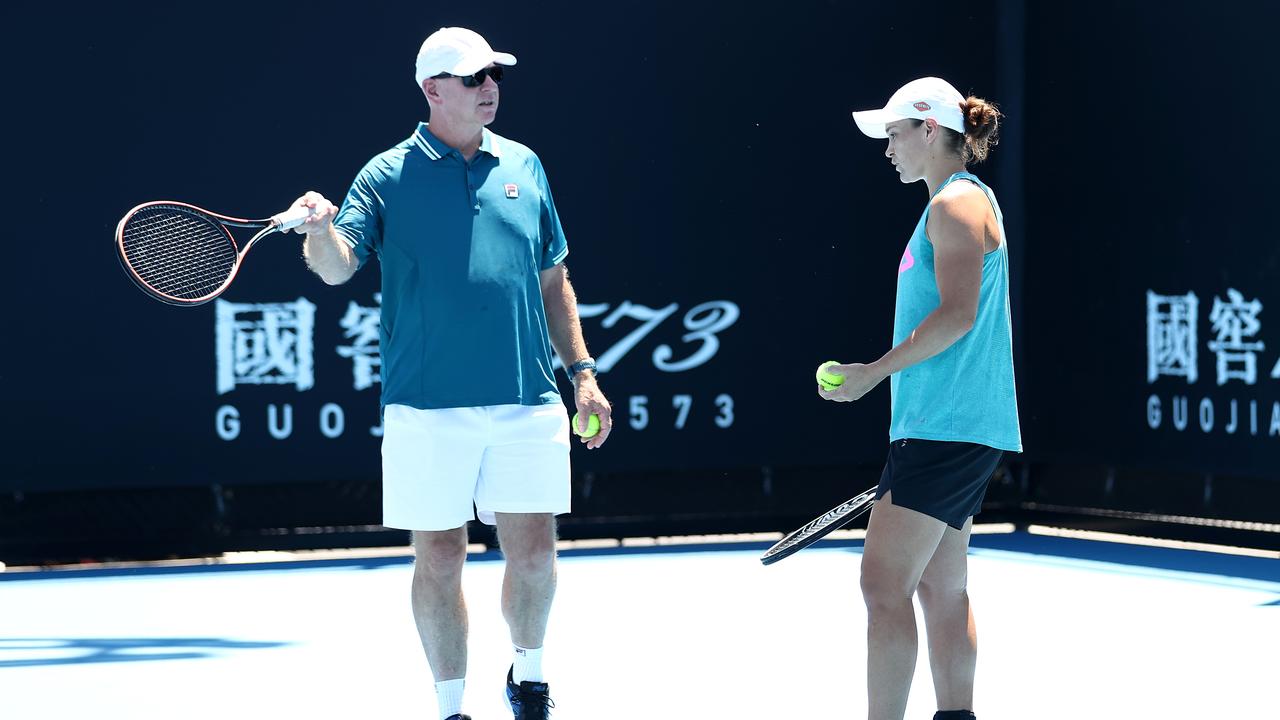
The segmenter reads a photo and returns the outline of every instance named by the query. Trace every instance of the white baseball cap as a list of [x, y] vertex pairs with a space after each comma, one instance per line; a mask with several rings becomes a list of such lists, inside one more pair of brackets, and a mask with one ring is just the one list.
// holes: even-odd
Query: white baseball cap
[[904, 119], [920, 119], [933, 118], [942, 126], [963, 134], [965, 130], [965, 118], [961, 106], [965, 101], [965, 97], [946, 81], [935, 77], [926, 77], [909, 82], [894, 93], [882, 109], [852, 112], [852, 115], [859, 129], [866, 135], [873, 138], [886, 138], [885, 124]]
[[417, 55], [415, 77], [419, 86], [428, 78], [444, 73], [455, 75], [471, 75], [491, 64], [510, 66], [517, 64], [516, 58], [512, 54], [495, 52], [482, 36], [471, 30], [459, 27], [445, 27], [431, 34], [423, 43]]

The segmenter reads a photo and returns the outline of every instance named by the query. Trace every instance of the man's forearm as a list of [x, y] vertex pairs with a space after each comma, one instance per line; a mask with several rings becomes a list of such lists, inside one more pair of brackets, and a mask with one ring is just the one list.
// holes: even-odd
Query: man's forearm
[[577, 310], [576, 296], [567, 278], [560, 289], [544, 294], [544, 308], [546, 312], [550, 339], [554, 349], [566, 367], [576, 361], [588, 356]]
[[303, 253], [308, 267], [330, 285], [336, 285], [346, 282], [356, 271], [358, 264], [351, 249], [330, 224], [319, 232], [306, 234], [303, 245]]

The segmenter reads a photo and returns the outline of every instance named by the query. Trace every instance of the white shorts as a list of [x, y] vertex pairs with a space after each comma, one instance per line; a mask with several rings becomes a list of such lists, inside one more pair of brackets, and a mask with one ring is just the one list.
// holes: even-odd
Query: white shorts
[[564, 405], [557, 403], [538, 406], [507, 405], [423, 410], [396, 404], [385, 406], [383, 428], [383, 524], [388, 527], [413, 530], [446, 530], [460, 527], [476, 516], [489, 525], [495, 524], [494, 513], [567, 513], [570, 509], [570, 422]]

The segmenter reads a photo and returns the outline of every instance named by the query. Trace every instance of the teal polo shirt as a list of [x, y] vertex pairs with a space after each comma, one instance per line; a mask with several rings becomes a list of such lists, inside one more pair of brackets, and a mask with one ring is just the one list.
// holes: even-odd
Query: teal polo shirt
[[561, 263], [569, 252], [544, 171], [538, 157], [526, 146], [484, 130], [480, 148], [470, 162], [430, 133], [423, 122], [407, 140], [371, 159], [356, 177], [334, 222], [336, 231], [353, 249], [361, 267], [375, 254], [381, 265], [382, 300], [380, 334], [382, 405], [399, 404], [428, 409], [506, 404], [539, 405], [561, 402], [552, 371], [552, 352], [538, 273]]

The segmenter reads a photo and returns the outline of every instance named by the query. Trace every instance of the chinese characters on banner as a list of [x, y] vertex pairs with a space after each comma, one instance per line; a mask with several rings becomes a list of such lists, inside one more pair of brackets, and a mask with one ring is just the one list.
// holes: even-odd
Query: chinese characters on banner
[[[215, 315], [216, 387], [218, 396], [228, 395], [241, 385], [291, 386], [295, 392], [308, 392], [317, 386], [314, 340], [318, 307], [303, 297], [292, 302], [270, 303], [239, 303], [217, 300]], [[719, 300], [696, 304], [681, 316], [683, 352], [664, 342], [652, 350], [653, 368], [664, 373], [679, 373], [707, 364], [721, 349], [720, 333], [736, 323], [741, 311], [734, 302]], [[350, 361], [350, 380], [355, 391], [367, 391], [381, 384], [381, 360], [379, 342], [381, 293], [374, 293], [372, 306], [351, 301], [336, 322], [346, 343], [335, 348], [336, 355]], [[605, 330], [634, 323], [635, 327], [598, 355], [598, 372], [607, 372], [679, 310], [678, 302], [655, 309], [625, 300], [617, 304], [579, 304], [579, 314], [584, 320], [597, 318]], [[293, 407], [289, 402], [267, 404], [267, 432], [276, 439], [286, 439], [293, 433]], [[217, 409], [215, 426], [218, 436], [229, 441], [241, 437], [242, 425], [239, 408], [226, 403]], [[345, 412], [341, 405], [329, 401], [320, 410], [320, 432], [328, 438], [337, 438], [346, 430]], [[714, 427], [727, 428], [734, 424], [734, 400], [730, 394], [721, 392], [711, 402]], [[633, 430], [643, 430], [650, 424], [650, 397], [638, 395], [628, 398], [629, 422]], [[673, 428], [683, 430], [696, 399], [690, 394], [676, 394], [671, 397]], [[381, 437], [381, 426], [368, 428], [370, 436]], [[319, 378], [321, 386], [330, 387], [336, 380]], [[561, 367], [558, 357], [554, 359], [554, 367]]]
[[341, 357], [353, 359], [353, 369], [354, 389], [358, 391], [366, 389], [380, 382], [380, 372], [381, 362], [379, 350], [379, 332], [381, 293], [375, 293], [374, 298], [378, 305], [373, 307], [362, 306], [351, 300], [346, 311], [339, 323], [344, 331], [344, 337], [351, 340], [351, 345], [337, 347], [337, 352]]
[[[1249, 298], [1236, 288], [1227, 288], [1225, 297], [1214, 295], [1206, 319], [1209, 323], [1210, 337], [1203, 345], [1213, 356], [1213, 385], [1206, 388], [1196, 410], [1195, 424], [1203, 433], [1216, 432], [1280, 437], [1280, 401], [1264, 399], [1257, 391], [1268, 380], [1280, 380], [1280, 358], [1267, 373], [1266, 358], [1267, 344], [1262, 338], [1261, 314], [1264, 307], [1259, 298]], [[1150, 394], [1147, 403], [1147, 423], [1152, 430], [1166, 426], [1165, 407], [1171, 405], [1171, 428], [1184, 432], [1192, 423], [1189, 414], [1189, 394], [1201, 380], [1199, 362], [1199, 325], [1201, 318], [1201, 301], [1194, 292], [1178, 295], [1163, 295], [1147, 290], [1147, 383], [1154, 386], [1163, 377], [1179, 378], [1187, 387], [1166, 398], [1157, 393]], [[1236, 392], [1235, 397], [1225, 397], [1220, 391], [1208, 396], [1210, 387]]]
[[313, 355], [313, 337], [315, 306], [302, 297], [291, 303], [240, 304], [217, 300], [215, 343], [217, 361], [217, 391], [221, 396], [242, 384], [268, 384], [293, 385], [301, 392], [314, 386]]
[[[241, 385], [292, 385], [299, 393], [311, 390], [315, 386], [314, 333], [317, 307], [304, 297], [293, 302], [277, 303], [233, 303], [218, 299], [215, 311], [216, 389], [219, 395], [225, 395]], [[380, 382], [378, 344], [380, 294], [374, 294], [379, 306], [365, 307], [352, 302], [339, 323], [351, 345], [337, 347], [337, 354], [353, 360], [354, 389], [362, 390]], [[293, 431], [293, 405], [272, 403], [267, 406], [267, 432], [276, 439], [289, 438]], [[231, 405], [222, 405], [215, 414], [215, 428], [219, 437], [229, 441], [240, 437], [242, 426], [239, 410]], [[320, 409], [319, 424], [322, 435], [331, 438], [340, 437], [345, 430], [345, 413], [340, 405], [330, 402]], [[380, 437], [381, 427], [370, 428], [370, 434]]]

